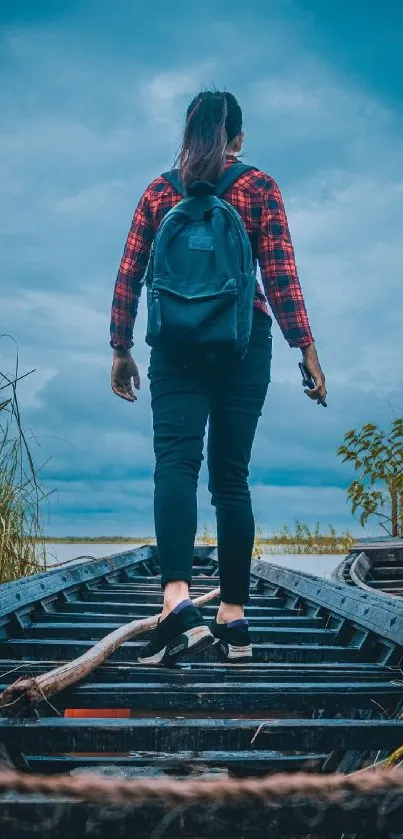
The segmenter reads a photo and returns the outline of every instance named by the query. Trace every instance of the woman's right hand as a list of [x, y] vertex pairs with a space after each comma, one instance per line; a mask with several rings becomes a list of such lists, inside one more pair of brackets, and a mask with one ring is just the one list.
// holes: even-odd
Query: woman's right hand
[[120, 353], [115, 351], [114, 354], [111, 376], [111, 386], [114, 394], [127, 401], [132, 402], [136, 401], [137, 397], [134, 392], [133, 385], [136, 390], [140, 390], [140, 378], [137, 366], [130, 352]]
[[319, 401], [325, 401], [327, 393], [325, 383], [325, 376], [321, 368], [314, 342], [302, 350], [303, 359], [303, 363], [312, 377], [315, 383], [315, 387], [312, 389], [307, 389], [304, 391], [312, 400]]

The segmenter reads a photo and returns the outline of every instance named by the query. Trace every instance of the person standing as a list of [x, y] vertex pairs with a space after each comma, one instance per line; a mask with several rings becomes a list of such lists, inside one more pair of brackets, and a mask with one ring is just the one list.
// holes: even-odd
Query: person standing
[[[307, 316], [281, 193], [274, 179], [260, 170], [238, 163], [243, 141], [242, 110], [230, 92], [202, 91], [189, 104], [177, 169], [156, 178], [146, 189], [136, 209], [115, 284], [111, 323], [112, 368], [111, 384], [114, 394], [132, 403], [140, 386], [139, 370], [131, 353], [133, 329], [144, 278], [153, 275], [148, 287], [149, 319], [147, 338], [152, 347], [148, 374], [152, 401], [155, 465], [154, 517], [164, 599], [160, 621], [140, 659], [145, 664], [174, 664], [178, 659], [217, 643], [224, 658], [232, 662], [251, 661], [253, 652], [244, 609], [249, 599], [250, 571], [255, 531], [248, 480], [248, 471], [254, 437], [270, 381], [272, 336], [268, 303], [289, 346], [301, 349], [303, 362], [316, 384], [308, 394], [315, 401], [326, 398], [326, 386]], [[216, 618], [210, 626], [188, 598], [197, 525], [197, 487], [207, 421], [209, 425], [207, 451], [210, 491], [217, 518], [217, 544], [221, 599]], [[224, 241], [231, 242], [226, 261], [237, 258], [238, 241], [247, 261], [249, 251], [254, 268], [259, 263], [264, 291], [253, 276], [249, 326], [239, 325], [243, 309], [230, 309], [231, 303], [208, 295], [210, 278], [203, 279], [201, 265], [213, 265]], [[187, 250], [179, 251], [185, 275], [185, 259], [192, 258], [188, 300], [164, 288], [155, 263], [161, 255], [163, 232], [175, 223], [184, 225], [176, 231], [186, 236]], [[241, 353], [203, 352], [203, 341], [224, 340], [220, 326], [239, 341], [248, 334]], [[199, 312], [186, 339], [195, 343], [195, 351], [178, 343], [184, 314], [194, 317]], [[197, 223], [182, 215], [202, 200], [207, 208]], [[161, 343], [161, 316], [166, 322], [166, 334], [177, 340], [177, 346]], [[207, 283], [204, 298], [197, 283]], [[236, 290], [228, 283], [226, 299]], [[247, 302], [247, 289], [237, 289]], [[206, 316], [209, 299], [215, 307]], [[226, 238], [225, 223], [232, 232]]]

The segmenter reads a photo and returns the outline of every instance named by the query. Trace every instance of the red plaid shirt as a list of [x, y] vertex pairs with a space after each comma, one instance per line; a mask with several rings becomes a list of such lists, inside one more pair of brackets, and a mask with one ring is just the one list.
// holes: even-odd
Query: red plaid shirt
[[[223, 198], [234, 206], [242, 218], [250, 239], [254, 256], [259, 261], [265, 296], [257, 282], [255, 306], [268, 313], [267, 300], [289, 346], [303, 348], [314, 342], [311, 332], [295, 263], [294, 253], [281, 193], [275, 181], [262, 171], [247, 171], [228, 189]], [[164, 178], [158, 177], [146, 189], [135, 211], [115, 285], [112, 307], [111, 330], [111, 346], [116, 349], [129, 349], [133, 344], [132, 335], [145, 272], [154, 236], [165, 214], [180, 201], [181, 197]], [[226, 167], [236, 160], [232, 156], [227, 159]]]

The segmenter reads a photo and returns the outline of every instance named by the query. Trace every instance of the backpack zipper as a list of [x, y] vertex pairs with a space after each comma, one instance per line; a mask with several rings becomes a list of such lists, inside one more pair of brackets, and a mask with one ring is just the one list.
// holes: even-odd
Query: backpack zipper
[[160, 294], [158, 289], [152, 289], [152, 295], [154, 299], [155, 303], [156, 322], [158, 333], [161, 329], [162, 325], [161, 311], [160, 300]]

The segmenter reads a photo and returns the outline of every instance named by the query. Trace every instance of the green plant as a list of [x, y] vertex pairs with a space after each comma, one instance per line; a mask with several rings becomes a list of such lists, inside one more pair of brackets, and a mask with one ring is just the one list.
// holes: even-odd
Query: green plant
[[[201, 544], [206, 545], [215, 546], [217, 543], [217, 529], [215, 525], [209, 527], [204, 524], [203, 530], [200, 536], [198, 536], [198, 540]], [[260, 526], [257, 523], [256, 527], [253, 551], [253, 557], [259, 557], [264, 551], [265, 540], [263, 538]]]
[[256, 524], [255, 531], [255, 535], [253, 551], [253, 557], [257, 558], [261, 556], [264, 551], [264, 541], [261, 528], [259, 524]]
[[364, 527], [370, 517], [377, 517], [381, 526], [388, 534], [394, 536], [403, 535], [403, 418], [397, 418], [392, 422], [389, 430], [385, 431], [370, 422], [358, 430], [349, 430], [344, 437], [344, 444], [339, 447], [336, 454], [345, 462], [351, 462], [360, 476], [351, 482], [347, 494], [354, 514], [360, 510], [360, 523]]
[[204, 545], [209, 545], [213, 546], [216, 544], [217, 540], [216, 526], [209, 527], [205, 525], [202, 533], [198, 538], [200, 542]]
[[15, 374], [11, 379], [4, 373], [0, 373], [0, 391], [7, 390], [11, 395], [0, 404], [0, 584], [45, 569], [46, 565], [45, 545], [43, 541], [41, 507], [47, 496], [39, 481], [39, 471], [35, 466], [26, 435], [22, 425], [17, 395], [18, 371], [18, 356]]
[[330, 524], [328, 533], [323, 532], [320, 522], [316, 522], [313, 529], [296, 519], [293, 524], [293, 529], [289, 525], [285, 525], [278, 531], [265, 541], [272, 549], [281, 547], [291, 553], [299, 554], [303, 553], [312, 554], [335, 553], [348, 554], [354, 541], [352, 534], [347, 530], [338, 534], [334, 527]]
[[[256, 524], [256, 530], [253, 556], [258, 557], [265, 553], [275, 554], [285, 550], [289, 553], [296, 554], [321, 554], [325, 553], [346, 554], [350, 552], [354, 539], [351, 533], [347, 530], [338, 534], [334, 527], [329, 525], [329, 533], [323, 532], [321, 525], [318, 521], [312, 530], [305, 524], [296, 519], [292, 527], [286, 523], [280, 530], [269, 537], [263, 535], [260, 524]], [[215, 545], [217, 540], [216, 527], [209, 528], [205, 526], [202, 533], [198, 538], [202, 544]]]

